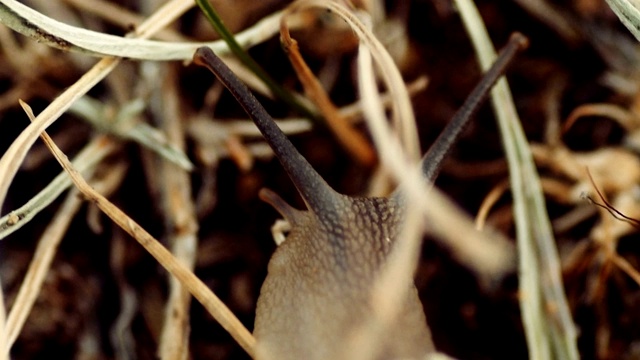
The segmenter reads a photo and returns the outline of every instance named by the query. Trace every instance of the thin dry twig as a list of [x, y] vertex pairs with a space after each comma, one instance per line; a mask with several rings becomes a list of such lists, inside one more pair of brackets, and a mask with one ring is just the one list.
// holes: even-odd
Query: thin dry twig
[[[640, 221], [626, 215], [620, 211], [609, 202], [606, 197], [601, 191], [594, 180], [588, 168], [585, 169], [587, 175], [593, 188], [602, 202], [602, 205], [589, 196], [585, 196], [591, 203], [606, 211], [610, 214], [617, 220], [625, 222], [636, 228], [640, 228]], [[640, 272], [633, 267], [627, 260], [618, 254], [614, 245], [613, 247], [614, 240], [606, 242], [610, 245], [606, 247], [606, 258], [629, 276], [640, 286]]]
[[[165, 247], [138, 224], [102, 195], [95, 191], [74, 168], [65, 155], [44, 131], [41, 136], [55, 157], [69, 175], [80, 192], [90, 201], [94, 203], [119, 226], [135, 239], [170, 273], [179, 280], [184, 287], [191, 293], [238, 343], [253, 358], [255, 345], [255, 340], [251, 334], [225, 305], [201, 280], [170, 253]], [[36, 119], [30, 107], [21, 101], [21, 105], [31, 120], [35, 121]]]
[[636, 219], [630, 217], [624, 214], [617, 209], [609, 202], [596, 184], [593, 178], [591, 173], [587, 167], [585, 170], [590, 181], [592, 186], [603, 203], [602, 205], [596, 201], [587, 194], [586, 197], [591, 203], [608, 211], [613, 217], [617, 219], [628, 223], [634, 227], [640, 228], [640, 221]]

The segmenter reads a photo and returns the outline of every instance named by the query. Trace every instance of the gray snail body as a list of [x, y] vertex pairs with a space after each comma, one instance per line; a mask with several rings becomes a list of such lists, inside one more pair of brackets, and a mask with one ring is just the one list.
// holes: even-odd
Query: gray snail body
[[[260, 104], [247, 89], [209, 48], [201, 48], [195, 54], [194, 63], [208, 67], [238, 100], [260, 130], [287, 172], [307, 205], [307, 211], [294, 209], [273, 192], [264, 189], [260, 195], [287, 219], [292, 227], [285, 242], [280, 245], [269, 262], [268, 274], [262, 286], [257, 306], [254, 333], [257, 342], [256, 358], [260, 360], [312, 359], [348, 359], [346, 350], [357, 330], [367, 325], [373, 311], [370, 298], [375, 281], [398, 239], [404, 215], [403, 196], [397, 192], [389, 198], [361, 198], [345, 196], [335, 192], [297, 151]], [[377, 351], [372, 359], [421, 359], [434, 350], [423, 309], [412, 279], [406, 279], [407, 292], [398, 315], [376, 338]], [[519, 49], [526, 47], [526, 37], [515, 33], [495, 63], [421, 161], [426, 181], [433, 181], [444, 158], [490, 89]]]
[[[262, 194], [293, 226], [285, 242], [278, 247], [269, 264], [268, 275], [263, 284], [257, 306], [254, 334], [258, 342], [258, 359], [340, 359], [344, 350], [342, 346], [371, 316], [372, 310], [369, 304], [372, 287], [398, 235], [404, 209], [391, 198], [351, 198], [337, 194], [336, 207], [322, 214], [288, 208], [282, 209], [282, 204], [270, 194]], [[406, 283], [410, 288], [400, 315], [380, 340], [384, 342], [380, 349], [384, 359], [404, 359], [419, 358], [433, 349], [422, 306], [411, 278]]]

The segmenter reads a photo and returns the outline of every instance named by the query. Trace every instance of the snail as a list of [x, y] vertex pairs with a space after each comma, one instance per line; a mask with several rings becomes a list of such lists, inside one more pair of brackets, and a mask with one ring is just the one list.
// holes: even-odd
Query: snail
[[[193, 62], [210, 69], [239, 102], [262, 133], [291, 179], [307, 206], [307, 211], [295, 209], [273, 192], [263, 189], [260, 194], [261, 198], [274, 207], [292, 226], [286, 240], [277, 248], [268, 265], [268, 274], [262, 286], [257, 304], [254, 331], [257, 343], [256, 355], [257, 359], [344, 359], [346, 342], [371, 314], [372, 310], [368, 300], [377, 275], [393, 249], [401, 229], [404, 211], [402, 195], [397, 192], [389, 198], [350, 197], [334, 191], [296, 149], [249, 90], [208, 47], [197, 49]], [[412, 281], [407, 281], [409, 289], [396, 319], [382, 331], [375, 359], [421, 359], [434, 350], [422, 305]], [[426, 181], [433, 182], [448, 152], [486, 97], [489, 91], [519, 50], [526, 48], [527, 40], [523, 35], [515, 33], [497, 60], [432, 146], [422, 160], [422, 168]]]

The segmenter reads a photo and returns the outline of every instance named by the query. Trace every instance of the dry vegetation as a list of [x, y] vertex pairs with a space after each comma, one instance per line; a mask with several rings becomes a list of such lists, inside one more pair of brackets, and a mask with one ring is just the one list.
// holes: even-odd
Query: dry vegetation
[[[287, 1], [212, 0], [221, 18], [251, 56], [294, 100], [284, 101], [230, 53], [196, 5], [186, 0], [31, 0], [23, 2], [46, 16], [75, 27], [119, 38], [90, 37], [73, 45], [18, 22], [14, 24], [39, 42], [0, 25], [0, 201], [2, 208], [0, 223], [0, 357], [9, 352], [16, 359], [52, 357], [88, 359], [141, 358], [247, 359], [253, 345], [251, 330], [257, 297], [274, 244], [270, 229], [278, 215], [258, 198], [259, 188], [268, 187], [302, 209], [293, 186], [242, 110], [205, 69], [189, 64], [198, 43], [209, 42], [252, 89], [313, 166], [340, 192], [355, 195], [387, 195], [399, 177], [413, 178], [408, 164], [426, 150], [466, 97], [494, 56], [481, 30], [485, 25], [495, 47], [501, 47], [515, 30], [530, 38], [530, 47], [508, 71], [512, 95], [503, 83], [493, 96], [494, 109], [486, 105], [446, 163], [436, 185], [488, 231], [473, 233], [469, 221], [435, 193], [426, 198], [418, 182], [407, 182], [417, 223], [432, 221], [419, 254], [404, 257], [405, 272], [417, 261], [416, 282], [436, 345], [441, 352], [460, 359], [575, 358], [596, 359], [631, 359], [640, 357], [640, 248], [638, 241], [640, 159], [640, 47], [603, 0], [548, 1], [544, 0], [476, 1], [484, 26], [466, 0], [357, 0], [344, 16], [360, 15], [348, 24], [340, 19], [340, 1], [299, 1], [294, 12]], [[377, 77], [357, 55], [361, 39], [378, 68]], [[291, 10], [286, 18], [283, 44], [279, 39], [282, 9]], [[417, 240], [407, 245], [420, 247], [421, 226], [407, 230]], [[44, 128], [51, 137], [36, 140]], [[358, 21], [371, 26], [376, 39]], [[159, 39], [161, 45], [136, 39]], [[63, 51], [42, 43], [50, 40]], [[388, 117], [397, 131], [386, 128]]]

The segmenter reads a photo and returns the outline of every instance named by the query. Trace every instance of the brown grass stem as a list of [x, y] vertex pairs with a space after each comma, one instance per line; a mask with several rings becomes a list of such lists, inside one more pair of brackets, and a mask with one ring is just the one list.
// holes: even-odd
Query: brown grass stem
[[300, 53], [297, 41], [291, 37], [286, 20], [286, 12], [281, 21], [280, 33], [282, 45], [304, 89], [305, 93], [308, 97], [317, 107], [324, 117], [326, 123], [335, 135], [340, 143], [355, 160], [364, 165], [368, 166], [372, 166], [376, 160], [376, 155], [374, 150], [365, 137], [351, 126], [333, 103], [317, 78], [308, 66]]
[[[184, 265], [157, 240], [126, 214], [102, 195], [96, 192], [75, 169], [66, 156], [51, 139], [46, 132], [42, 132], [42, 137], [56, 159], [67, 172], [78, 189], [88, 200], [94, 203], [110, 218], [119, 226], [142, 245], [164, 268], [181, 282], [189, 291], [236, 341], [247, 353], [253, 357], [255, 340], [251, 334], [220, 299], [191, 271]], [[21, 101], [21, 105], [31, 120], [35, 122], [36, 118], [29, 106]]]

